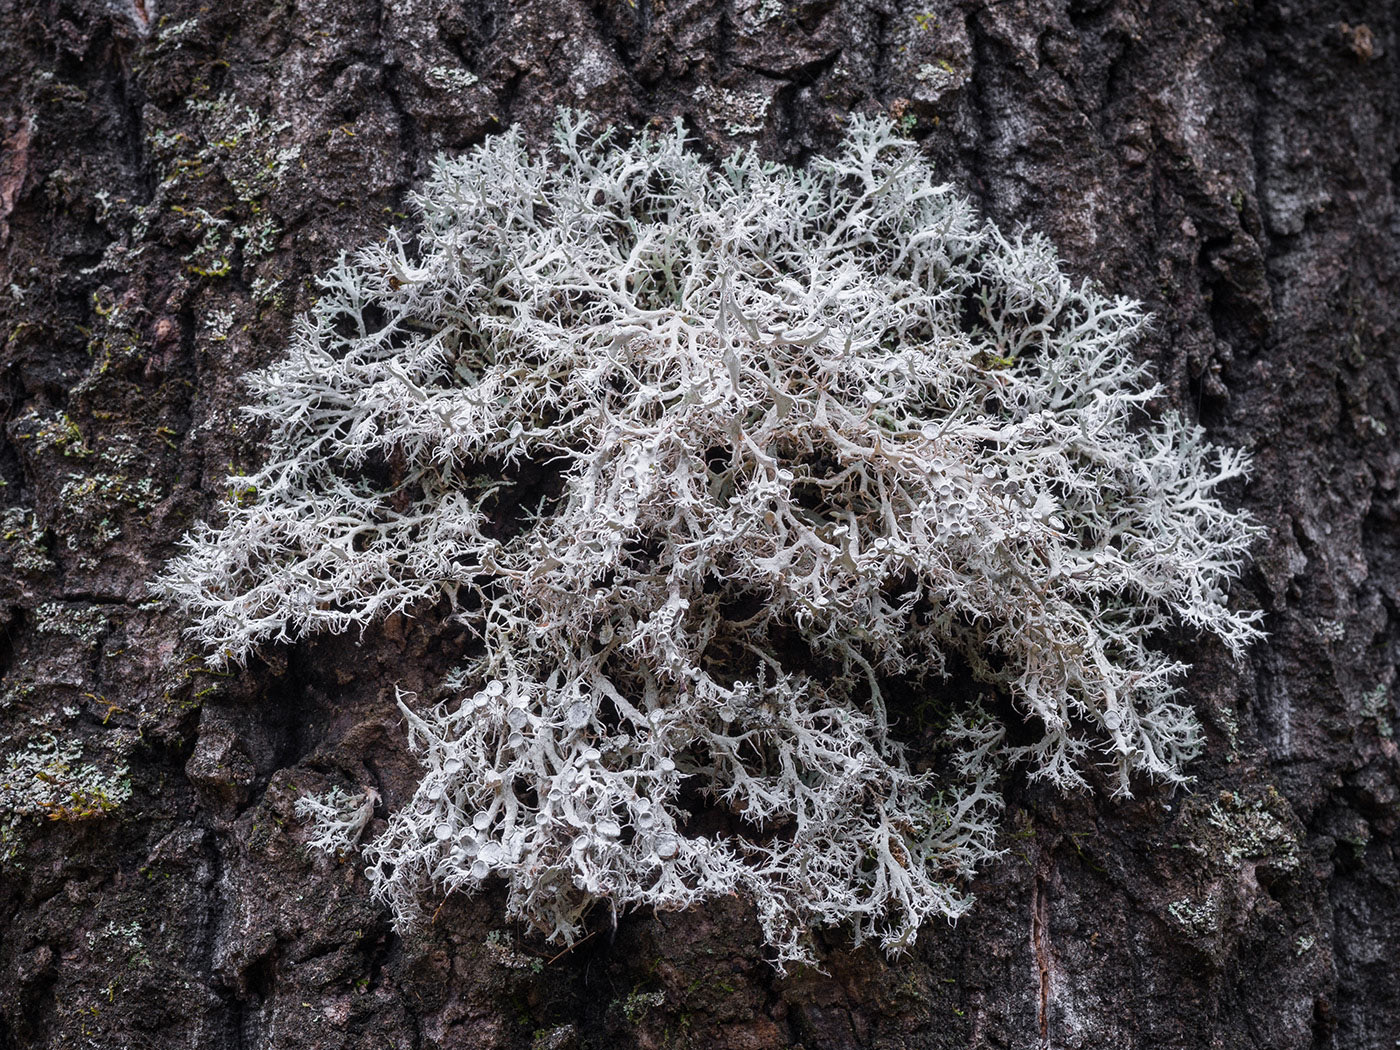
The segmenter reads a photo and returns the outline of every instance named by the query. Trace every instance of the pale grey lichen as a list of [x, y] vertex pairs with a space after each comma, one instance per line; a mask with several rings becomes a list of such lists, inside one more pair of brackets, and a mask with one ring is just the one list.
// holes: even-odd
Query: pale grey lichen
[[35, 575], [44, 573], [52, 569], [54, 563], [47, 553], [43, 528], [32, 509], [25, 507], [9, 507], [0, 513], [0, 550], [4, 551], [16, 572], [25, 575]]
[[84, 743], [48, 732], [21, 745], [8, 735], [0, 739], [0, 839], [0, 862], [12, 862], [22, 846], [24, 824], [35, 820], [82, 821], [103, 817], [120, 807], [131, 795], [132, 787], [126, 762], [117, 760], [102, 768], [84, 760]]
[[697, 99], [713, 112], [717, 120], [721, 119], [725, 121], [723, 126], [726, 134], [733, 137], [759, 134], [763, 131], [767, 114], [772, 102], [772, 95], [758, 90], [736, 90], [728, 88], [715, 89], [704, 84], [696, 93]]
[[[1194, 714], [1175, 699], [1183, 666], [1151, 645], [1171, 625], [1211, 632], [1237, 652], [1257, 634], [1258, 614], [1231, 609], [1224, 594], [1258, 529], [1216, 494], [1247, 462], [1175, 415], [1147, 416], [1157, 391], [1129, 351], [1149, 322], [1138, 305], [1065, 275], [1047, 241], [987, 225], [886, 122], [854, 119], [839, 154], [796, 171], [741, 151], [715, 167], [686, 150], [683, 131], [629, 139], [564, 114], [550, 154], [531, 156], [514, 130], [462, 157], [440, 160], [414, 201], [420, 223], [339, 261], [284, 356], [252, 377], [250, 416], [268, 425], [268, 463], [255, 475], [230, 479], [220, 527], [198, 526], [160, 583], [194, 618], [193, 634], [225, 661], [316, 631], [359, 630], [391, 613], [449, 608], [481, 641], [434, 707], [402, 706], [426, 776], [367, 849], [375, 892], [407, 920], [429, 888], [472, 891], [494, 876], [508, 883], [510, 913], [569, 943], [592, 906], [679, 908], [738, 890], [753, 899], [778, 964], [812, 957], [806, 930], [836, 923], [899, 950], [931, 916], [958, 917], [970, 901], [957, 882], [993, 853], [996, 772], [1008, 757], [1064, 788], [1080, 785], [1087, 762], [1106, 766], [1124, 794], [1134, 773], [1175, 782], [1202, 739]], [[955, 715], [946, 736], [957, 755], [943, 774], [911, 765], [887, 718], [888, 689], [936, 691], [952, 657], [1013, 703], [1028, 722], [1016, 747], [985, 717]], [[697, 819], [701, 797], [730, 815]]]
[[455, 92], [464, 92], [479, 82], [479, 77], [471, 71], [458, 67], [437, 66], [428, 70], [427, 78], [436, 84]]
[[373, 817], [374, 811], [380, 799], [379, 791], [371, 787], [353, 794], [336, 785], [323, 795], [304, 795], [296, 801], [294, 814], [307, 824], [310, 834], [307, 840], [308, 848], [338, 856], [352, 853], [358, 848], [360, 840]]
[[36, 630], [42, 634], [65, 635], [85, 647], [95, 646], [108, 631], [109, 621], [101, 606], [84, 607], [60, 602], [44, 602], [33, 611]]
[[1218, 892], [1210, 892], [1200, 901], [1188, 897], [1175, 900], [1168, 904], [1167, 911], [1185, 930], [1197, 936], [1206, 937], [1218, 932], [1223, 918], [1223, 902]]

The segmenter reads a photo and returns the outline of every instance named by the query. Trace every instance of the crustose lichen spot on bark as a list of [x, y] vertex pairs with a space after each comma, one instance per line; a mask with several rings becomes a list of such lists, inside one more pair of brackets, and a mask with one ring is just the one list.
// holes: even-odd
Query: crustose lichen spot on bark
[[[440, 160], [415, 200], [418, 226], [341, 259], [280, 360], [251, 376], [251, 415], [268, 427], [268, 463], [255, 475], [233, 479], [221, 526], [200, 525], [160, 581], [194, 618], [193, 634], [223, 660], [244, 661], [260, 643], [365, 626], [395, 611], [430, 609], [445, 596], [481, 640], [475, 656], [446, 679], [437, 707], [402, 707], [425, 770], [420, 788], [365, 848], [374, 891], [407, 921], [429, 891], [474, 890], [491, 876], [506, 880], [511, 914], [568, 943], [592, 906], [678, 908], [737, 890], [753, 901], [778, 965], [811, 958], [809, 927], [840, 924], [897, 951], [931, 916], [958, 917], [970, 904], [957, 883], [994, 852], [997, 771], [1008, 758], [1065, 788], [1080, 784], [1086, 762], [1110, 768], [1122, 793], [1134, 773], [1175, 782], [1201, 742], [1195, 717], [1175, 698], [1182, 667], [1150, 644], [1170, 625], [1212, 631], [1236, 652], [1258, 634], [1258, 614], [1230, 609], [1225, 593], [1258, 529], [1216, 495], [1247, 463], [1174, 415], [1146, 417], [1154, 389], [1129, 351], [1148, 321], [1138, 305], [1066, 276], [1045, 240], [987, 225], [886, 122], [855, 119], [838, 154], [797, 171], [740, 151], [715, 167], [686, 150], [683, 133], [622, 137], [562, 114], [551, 152], [533, 157], [513, 130], [462, 157]], [[947, 730], [957, 756], [941, 774], [915, 767], [890, 730], [882, 688], [936, 690], [952, 657], [1027, 719], [1017, 745], [971, 709]], [[697, 798], [729, 814], [727, 825], [693, 819]]]

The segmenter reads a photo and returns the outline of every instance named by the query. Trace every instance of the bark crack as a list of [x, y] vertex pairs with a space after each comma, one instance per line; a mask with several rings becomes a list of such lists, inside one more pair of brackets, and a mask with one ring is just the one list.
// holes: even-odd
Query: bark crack
[[1049, 864], [1048, 859], [1042, 856], [1036, 870], [1033, 892], [1031, 924], [1032, 944], [1035, 958], [1038, 989], [1037, 1004], [1037, 1023], [1040, 1048], [1049, 1048], [1049, 1014], [1052, 962], [1048, 931], [1048, 886]]

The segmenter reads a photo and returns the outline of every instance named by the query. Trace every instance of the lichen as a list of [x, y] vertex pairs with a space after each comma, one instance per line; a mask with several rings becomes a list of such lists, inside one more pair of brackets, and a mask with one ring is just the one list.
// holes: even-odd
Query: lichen
[[[841, 152], [798, 172], [741, 152], [712, 168], [686, 149], [683, 131], [629, 141], [565, 114], [551, 156], [530, 157], [515, 130], [462, 158], [441, 160], [415, 201], [420, 224], [339, 261], [283, 358], [251, 377], [251, 416], [269, 425], [267, 466], [230, 479], [222, 527], [199, 526], [159, 585], [195, 617], [193, 634], [221, 660], [243, 660], [262, 642], [354, 628], [445, 600], [481, 640], [478, 653], [444, 682], [438, 707], [401, 705], [426, 771], [419, 790], [368, 846], [374, 889], [406, 923], [429, 887], [473, 891], [494, 875], [509, 883], [509, 912], [570, 943], [592, 906], [680, 908], [734, 891], [751, 896], [778, 963], [812, 958], [808, 929], [842, 923], [898, 952], [931, 916], [958, 917], [970, 904], [958, 881], [993, 853], [996, 775], [1009, 759], [1063, 788], [1082, 786], [1085, 761], [1107, 767], [1122, 794], [1135, 774], [1179, 783], [1201, 735], [1175, 684], [1186, 668], [1150, 644], [1171, 623], [1214, 634], [1236, 652], [1258, 635], [1258, 613], [1233, 609], [1224, 594], [1259, 529], [1217, 495], [1248, 463], [1173, 414], [1145, 417], [1158, 392], [1129, 351], [1148, 323], [1139, 306], [1069, 277], [1044, 239], [986, 225], [884, 121], [853, 120]], [[1021, 743], [965, 704], [948, 716], [946, 768], [915, 770], [889, 727], [886, 690], [936, 691], [953, 658], [1025, 715]], [[697, 792], [729, 815], [723, 830], [695, 823]]]
[[461, 67], [451, 67], [439, 66], [430, 68], [427, 72], [426, 77], [435, 84], [456, 93], [462, 93], [474, 86], [480, 81], [477, 75]]
[[34, 614], [36, 630], [41, 634], [62, 635], [73, 639], [87, 649], [97, 645], [108, 630], [109, 621], [104, 609], [99, 606], [81, 606], [63, 602], [51, 601], [38, 606]]
[[24, 824], [37, 819], [56, 821], [84, 821], [109, 815], [130, 797], [131, 785], [126, 764], [118, 759], [104, 770], [90, 762], [83, 762], [84, 746], [79, 740], [61, 738], [53, 733], [46, 733], [22, 746], [12, 745], [0, 768], [0, 861], [12, 862], [21, 847]]
[[1389, 686], [1385, 683], [1380, 683], [1361, 697], [1360, 710], [1362, 719], [1373, 720], [1376, 724], [1378, 734], [1389, 740], [1394, 734], [1393, 715], [1393, 706], [1390, 699]]
[[379, 797], [378, 791], [371, 787], [352, 795], [336, 785], [323, 795], [304, 795], [295, 803], [295, 815], [308, 824], [311, 834], [307, 841], [308, 848], [340, 856], [355, 852], [361, 837], [372, 819]]
[[54, 563], [48, 554], [43, 528], [38, 522], [32, 509], [24, 507], [9, 507], [0, 513], [0, 543], [14, 569], [22, 575], [41, 575], [52, 569]]

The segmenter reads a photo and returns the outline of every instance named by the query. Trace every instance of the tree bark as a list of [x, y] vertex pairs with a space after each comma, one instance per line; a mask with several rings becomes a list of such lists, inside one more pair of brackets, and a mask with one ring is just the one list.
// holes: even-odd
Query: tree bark
[[[722, 0], [309, 0], [301, 4], [8, 0], [0, 5], [0, 673], [0, 858], [0, 1047], [321, 1048], [903, 1047], [1392, 1048], [1400, 1038], [1400, 761], [1394, 737], [1400, 637], [1400, 272], [1396, 212], [1399, 7], [1381, 0], [1329, 4], [1236, 0]], [[516, 122], [539, 143], [561, 104], [632, 126], [681, 118], [713, 157], [743, 145], [790, 164], [834, 148], [849, 113], [892, 114], [993, 221], [1045, 232], [1073, 271], [1147, 303], [1158, 319], [1146, 346], [1171, 406], [1201, 420], [1215, 441], [1254, 450], [1254, 480], [1235, 495], [1268, 529], [1237, 597], [1266, 611], [1269, 636], [1241, 661], [1185, 633], [1168, 641], [1194, 668], [1185, 689], [1210, 738], [1190, 790], [1065, 796], [1012, 775], [1000, 860], [978, 876], [974, 912], [955, 928], [929, 928], [900, 960], [822, 933], [823, 968], [775, 976], [747, 903], [728, 900], [682, 914], [626, 914], [565, 954], [504, 923], [501, 894], [446, 900], [418, 930], [396, 935], [354, 862], [309, 855], [292, 806], [303, 791], [377, 785], [389, 806], [407, 797], [417, 776], [392, 696], [438, 677], [463, 644], [422, 620], [397, 619], [365, 634], [285, 645], [230, 676], [207, 673], [175, 610], [150, 601], [146, 588], [187, 527], [210, 512], [229, 472], [258, 462], [258, 436], [240, 425], [241, 374], [276, 357], [330, 262], [405, 220], [405, 197], [440, 152], [459, 152]]]

